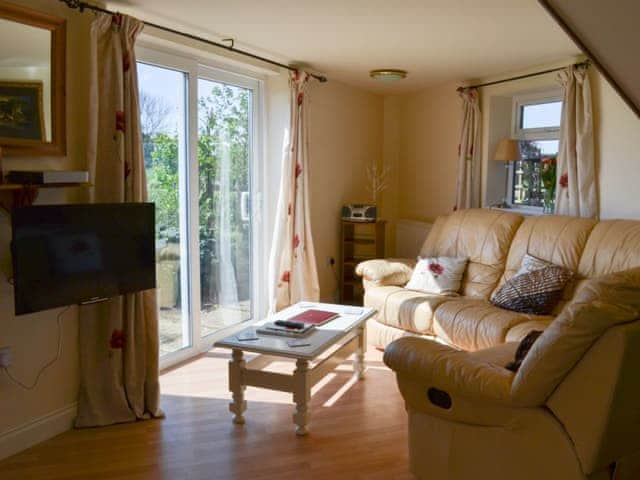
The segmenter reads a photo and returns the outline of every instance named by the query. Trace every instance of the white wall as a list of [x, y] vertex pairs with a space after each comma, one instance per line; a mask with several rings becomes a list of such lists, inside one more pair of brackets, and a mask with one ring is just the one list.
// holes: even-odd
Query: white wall
[[[14, 385], [0, 371], [0, 458], [27, 445], [34, 440], [42, 440], [42, 432], [54, 434], [70, 426], [78, 387], [77, 333], [78, 321], [77, 311], [74, 307], [62, 316], [63, 330], [63, 344], [62, 357], [43, 375], [37, 388], [31, 391], [26, 391]], [[12, 0], [16, 3], [67, 18], [67, 89], [71, 94], [67, 94], [67, 155], [63, 157], [5, 157], [4, 170], [19, 169], [86, 169], [85, 153], [86, 137], [83, 128], [87, 108], [86, 101], [88, 90], [86, 68], [88, 57], [87, 41], [89, 30], [90, 15], [81, 15], [68, 9], [64, 5], [46, 0]], [[13, 315], [13, 289], [6, 279], [12, 276], [9, 244], [11, 236], [9, 216], [3, 212], [0, 216], [0, 345], [8, 345], [13, 348], [14, 364], [11, 370], [14, 375], [26, 383], [31, 383], [40, 368], [55, 356], [57, 335], [56, 319], [59, 309], [17, 317]], [[43, 191], [38, 202], [45, 203], [71, 202], [82, 197], [82, 193], [71, 189]], [[42, 430], [22, 428], [53, 413], [58, 415]]]
[[[456, 158], [460, 120], [460, 102], [455, 91], [457, 84], [449, 84], [402, 97], [400, 161], [399, 208], [398, 214], [401, 218], [428, 219], [451, 211], [455, 197], [457, 167]], [[601, 218], [627, 218], [640, 219], [640, 206], [635, 198], [640, 178], [640, 121], [598, 72], [592, 67], [590, 74], [592, 89], [597, 168], [599, 172], [598, 184]], [[498, 142], [504, 134], [508, 134], [511, 120], [508, 105], [512, 96], [518, 93], [556, 87], [555, 73], [507, 83], [481, 89], [481, 106], [483, 122], [482, 198], [485, 205], [502, 198], [504, 189], [504, 170], [501, 164], [492, 160]], [[570, 63], [575, 60], [571, 59], [559, 63], [539, 66], [530, 71], [543, 70]]]
[[493, 205], [500, 202], [505, 196], [506, 191], [505, 182], [507, 175], [505, 162], [497, 162], [492, 160], [500, 140], [511, 137], [512, 98], [508, 96], [496, 95], [489, 97], [484, 97], [485, 101], [482, 102], [483, 113], [482, 148], [482, 176], [483, 180], [482, 184], [481, 195], [483, 205]]
[[400, 151], [402, 128], [401, 122], [402, 102], [402, 96], [384, 96], [383, 125], [383, 168], [387, 170], [387, 189], [382, 192], [380, 204], [380, 217], [387, 220], [385, 246], [387, 256], [392, 257], [396, 256], [396, 228], [399, 217]]
[[337, 262], [333, 269], [327, 263], [328, 257], [340, 258], [340, 209], [343, 204], [357, 202], [366, 203], [371, 201], [366, 188], [367, 181], [366, 167], [374, 162], [380, 166], [382, 162], [383, 132], [383, 97], [356, 89], [330, 79], [329, 83], [317, 85], [310, 94], [309, 145], [310, 164], [309, 169], [311, 218], [322, 300], [335, 301], [339, 268]]
[[461, 123], [460, 116], [460, 106], [455, 83], [450, 83], [402, 97], [401, 119], [399, 175], [399, 218], [429, 221], [444, 213], [451, 212], [456, 202], [457, 148]]
[[623, 218], [640, 219], [640, 203], [638, 199], [640, 180], [640, 120], [623, 101], [603, 77], [595, 72], [591, 76], [591, 82], [594, 105], [594, 123], [597, 165], [599, 173], [599, 197], [601, 218]]

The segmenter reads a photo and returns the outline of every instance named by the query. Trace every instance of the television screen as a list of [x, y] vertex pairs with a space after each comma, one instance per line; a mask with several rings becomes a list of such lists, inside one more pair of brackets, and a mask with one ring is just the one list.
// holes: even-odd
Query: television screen
[[87, 204], [34, 206], [14, 209], [12, 216], [13, 235], [12, 242], [15, 308], [16, 315], [24, 314], [66, 305], [82, 303], [104, 298], [155, 288], [155, 209], [153, 203], [122, 203], [118, 204]]

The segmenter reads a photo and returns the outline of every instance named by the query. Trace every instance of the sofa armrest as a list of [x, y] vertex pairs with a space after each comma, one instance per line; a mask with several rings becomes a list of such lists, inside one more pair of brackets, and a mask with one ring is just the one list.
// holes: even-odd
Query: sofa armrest
[[358, 264], [355, 271], [357, 275], [362, 276], [365, 288], [391, 285], [403, 286], [410, 280], [416, 261], [412, 259], [396, 259], [390, 258], [388, 259], [380, 259], [368, 260]]
[[430, 340], [412, 337], [405, 337], [392, 342], [385, 350], [384, 361], [401, 378], [412, 383], [418, 383], [425, 392], [432, 388], [444, 392], [452, 399], [463, 399], [485, 405], [516, 407], [511, 395], [511, 385], [515, 374], [504, 368], [473, 355]]

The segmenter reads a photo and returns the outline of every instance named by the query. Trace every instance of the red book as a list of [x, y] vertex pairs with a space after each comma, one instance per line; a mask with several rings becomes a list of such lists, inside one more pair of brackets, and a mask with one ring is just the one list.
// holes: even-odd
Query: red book
[[294, 316], [287, 319], [289, 321], [299, 322], [319, 326], [332, 320], [339, 317], [340, 314], [333, 312], [319, 310], [313, 309], [309, 309]]

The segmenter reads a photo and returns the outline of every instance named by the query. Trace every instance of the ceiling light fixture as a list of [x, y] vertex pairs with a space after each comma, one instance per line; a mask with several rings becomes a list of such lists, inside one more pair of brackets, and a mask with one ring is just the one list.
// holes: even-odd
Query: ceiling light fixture
[[407, 71], [398, 69], [379, 69], [377, 70], [373, 70], [369, 72], [369, 76], [374, 80], [386, 83], [390, 83], [398, 81], [403, 79], [407, 77], [408, 73]]

